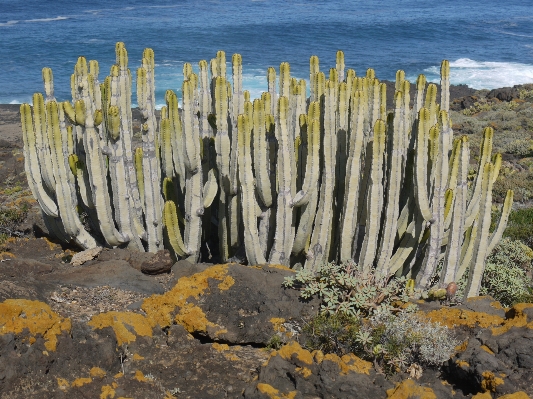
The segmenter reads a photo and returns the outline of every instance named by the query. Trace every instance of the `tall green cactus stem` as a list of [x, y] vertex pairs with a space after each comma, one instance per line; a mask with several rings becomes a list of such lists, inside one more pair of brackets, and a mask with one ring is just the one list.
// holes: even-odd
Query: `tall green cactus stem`
[[[59, 217], [59, 211], [53, 197], [53, 193], [45, 188], [41, 172], [36, 144], [36, 133], [34, 129], [30, 105], [25, 103], [20, 106], [24, 147], [24, 154], [25, 168], [29, 187], [33, 195], [36, 199], [44, 213], [49, 216], [55, 218]], [[37, 112], [36, 108], [33, 109]]]
[[343, 51], [338, 50], [336, 54], [336, 68], [339, 81], [337, 82], [341, 82], [345, 80], [345, 64], [344, 55]]
[[120, 105], [119, 71], [119, 67], [114, 65], [111, 70], [112, 76], [111, 83], [110, 104], [106, 112], [107, 118], [106, 124], [108, 141], [107, 144], [103, 149], [108, 155], [108, 167], [112, 191], [112, 197], [116, 222], [121, 233], [129, 238], [128, 246], [131, 246], [138, 250], [145, 251], [139, 236], [143, 234], [143, 230], [139, 230], [140, 225], [136, 228], [134, 221], [138, 218], [135, 210], [133, 201], [130, 201], [131, 194], [129, 189], [124, 150], [122, 131]]
[[319, 101], [319, 99], [318, 95], [316, 91], [316, 86], [314, 82], [316, 81], [316, 74], [320, 73], [319, 62], [319, 58], [314, 55], [310, 57], [310, 75], [309, 79], [310, 85], [310, 102]]
[[478, 231], [475, 237], [472, 258], [469, 268], [469, 276], [465, 292], [465, 298], [478, 296], [482, 278], [485, 267], [485, 259], [487, 255], [487, 250], [489, 242], [489, 230], [491, 222], [492, 190], [493, 183], [492, 180], [492, 175], [494, 171], [494, 165], [489, 162], [484, 164], [482, 172], [481, 194], [479, 214], [479, 222]]
[[[491, 254], [493, 250], [501, 239], [506, 228], [509, 216], [512, 209], [513, 200], [514, 194], [513, 190], [508, 190], [505, 198], [500, 217], [498, 224], [496, 228], [490, 236], [488, 245], [487, 250], [487, 254]], [[494, 184], [494, 178], [493, 181]]]
[[467, 182], [469, 155], [468, 140], [465, 135], [458, 140], [456, 147], [458, 170], [457, 174], [458, 178], [454, 188], [454, 196], [452, 218], [443, 266], [439, 281], [443, 287], [452, 282], [457, 281], [456, 275], [459, 269], [461, 257], [461, 249], [464, 233], [464, 224], [466, 217], [466, 203], [468, 191]]
[[45, 189], [50, 193], [54, 193], [55, 189], [55, 177], [54, 179], [52, 164], [50, 156], [50, 146], [46, 132], [47, 120], [44, 98], [41, 93], [36, 93], [33, 97], [35, 140], [36, 149], [37, 151], [38, 161], [41, 171], [42, 179]]
[[360, 187], [360, 178], [362, 166], [361, 157], [363, 152], [364, 138], [363, 124], [364, 116], [364, 96], [362, 91], [356, 91], [351, 100], [351, 128], [349, 152], [346, 174], [345, 192], [347, 193], [344, 198], [342, 217], [339, 256], [341, 262], [346, 260], [353, 259], [353, 244], [358, 223], [358, 203]]
[[440, 110], [443, 111], [449, 112], [449, 105], [450, 97], [449, 99], [450, 78], [449, 80], [450, 74], [450, 70], [449, 61], [443, 60], [441, 63], [441, 68], [440, 72], [441, 76], [441, 93]]
[[142, 130], [143, 167], [144, 187], [145, 218], [148, 248], [148, 252], [156, 252], [162, 248], [162, 197], [160, 191], [159, 184], [161, 177], [159, 161], [157, 157], [156, 140], [155, 101], [154, 95], [155, 89], [153, 85], [154, 64], [153, 51], [150, 49], [146, 49], [143, 53], [143, 58], [142, 67], [137, 70], [137, 96], [139, 107], [141, 111], [143, 119]]
[[[384, 212], [384, 218], [380, 241], [376, 270], [378, 274], [384, 277], [390, 275], [390, 268], [389, 263], [393, 252], [399, 214], [399, 200], [402, 181], [402, 168], [406, 151], [405, 145], [407, 133], [405, 130], [406, 107], [409, 105], [404, 103], [404, 93], [398, 90], [395, 94], [395, 109], [393, 123], [393, 131], [388, 133], [387, 153], [388, 161], [388, 171], [386, 193], [386, 200]], [[402, 83], [399, 88], [404, 88]]]
[[255, 198], [254, 177], [252, 172], [251, 139], [251, 122], [248, 115], [239, 115], [238, 118], [239, 172], [241, 189], [244, 229], [244, 240], [247, 260], [249, 265], [265, 264], [266, 262], [259, 239], [257, 224], [257, 215], [255, 207], [256, 202]]
[[483, 175], [482, 171], [485, 164], [490, 162], [491, 158], [494, 130], [490, 127], [486, 127], [483, 132], [483, 137], [481, 145], [481, 151], [478, 170], [475, 181], [474, 186], [470, 200], [468, 204], [466, 213], [467, 217], [465, 224], [467, 227], [471, 225], [474, 219], [476, 218], [479, 211], [480, 202], [481, 194], [480, 196], [481, 191]]
[[202, 195], [203, 191], [203, 172], [201, 168], [200, 140], [198, 119], [195, 114], [195, 91], [197, 91], [196, 80], [192, 77], [196, 76], [192, 73], [189, 77], [194, 79], [184, 81], [182, 86], [183, 100], [183, 109], [182, 113], [184, 132], [184, 153], [188, 154], [185, 163], [186, 168], [185, 181], [185, 230], [184, 234], [185, 246], [188, 254], [194, 262], [198, 261], [200, 253], [202, 216], [204, 212]]
[[168, 200], [164, 203], [163, 218], [163, 222], [168, 239], [171, 246], [177, 256], [182, 257], [186, 257], [189, 255], [186, 248], [181, 235], [177, 213], [177, 209], [174, 201]]
[[318, 192], [320, 173], [320, 103], [316, 101], [310, 103], [307, 116], [301, 121], [306, 123], [307, 139], [306, 141], [308, 146], [305, 167], [304, 181], [302, 186], [302, 190], [295, 194], [291, 205], [301, 207], [300, 218], [293, 245], [292, 253], [297, 254], [308, 251], [309, 242], [312, 232], [318, 201]]
[[276, 114], [277, 98], [278, 98], [277, 94], [276, 85], [276, 71], [274, 67], [269, 67], [267, 70], [267, 76], [268, 92], [270, 96], [270, 101], [269, 105], [270, 105], [268, 113], [274, 115]]
[[105, 143], [103, 130], [102, 126], [95, 126], [95, 116], [96, 106], [94, 98], [94, 78], [88, 72], [87, 63], [84, 57], [79, 57], [75, 68], [74, 77], [77, 100], [75, 104], [76, 123], [80, 126], [80, 131], [83, 138], [83, 147], [85, 151], [85, 159], [81, 161], [86, 165], [95, 207], [101, 232], [106, 242], [111, 246], [116, 246], [128, 242], [131, 238], [125, 236], [115, 228], [111, 203], [109, 196], [100, 194], [108, 191], [107, 172], [107, 151], [102, 147]]
[[379, 119], [375, 122], [374, 131], [374, 136], [372, 146], [372, 161], [369, 178], [367, 196], [367, 219], [365, 237], [363, 241], [359, 263], [363, 269], [369, 271], [373, 264], [377, 248], [382, 208], [383, 188], [383, 167], [385, 147], [385, 122]]
[[[134, 152], [132, 144], [133, 136], [133, 123], [131, 111], [132, 105], [131, 99], [132, 95], [132, 82], [131, 73], [128, 67], [128, 55], [123, 42], [118, 42], [115, 49], [116, 53], [116, 63], [119, 67], [119, 73], [118, 77], [119, 83], [119, 99], [118, 104], [120, 112], [121, 129], [121, 133], [124, 156], [124, 161], [127, 174], [127, 183], [129, 187], [129, 196], [130, 206], [135, 210], [136, 214], [134, 221], [138, 234], [142, 235], [146, 234], [142, 225], [143, 213], [142, 204], [137, 182], [134, 161]], [[108, 108], [103, 106], [103, 111]]]
[[86, 231], [76, 211], [76, 197], [73, 191], [74, 186], [68, 182], [70, 173], [66, 151], [65, 138], [61, 131], [60, 126], [58, 104], [54, 101], [49, 101], [46, 106], [49, 132], [48, 131], [52, 154], [52, 160], [54, 175], [57, 176], [55, 193], [61, 221], [64, 227], [66, 234], [72, 238], [79, 245], [84, 248], [93, 248], [97, 246], [95, 239]]
[[291, 186], [292, 182], [291, 176], [294, 163], [294, 154], [291, 150], [291, 143], [287, 126], [288, 102], [288, 98], [281, 96], [278, 102], [278, 111], [276, 123], [276, 137], [278, 141], [277, 167], [278, 179], [277, 214], [276, 215], [276, 227], [273, 246], [270, 253], [269, 263], [276, 264], [289, 265], [291, 251], [294, 239], [292, 209], [290, 202], [292, 198]]
[[172, 156], [175, 174], [178, 177], [180, 186], [184, 191], [185, 177], [185, 165], [183, 151], [184, 140], [183, 137], [183, 128], [179, 112], [178, 103], [178, 99], [175, 93], [171, 90], [167, 90], [165, 95], [168, 113], [168, 118], [170, 122], [171, 145], [172, 151]]
[[44, 87], [46, 96], [47, 103], [49, 101], [55, 101], [54, 93], [53, 78], [53, 74], [51, 69], [49, 68], [43, 68], [42, 71], [42, 78], [44, 83]]
[[333, 215], [333, 209], [335, 178], [335, 171], [337, 144], [336, 113], [336, 83], [328, 80], [324, 98], [324, 106], [323, 119], [324, 123], [323, 152], [324, 156], [322, 178], [318, 208], [315, 221], [315, 226], [311, 237], [310, 248], [306, 255], [307, 259], [305, 267], [314, 273], [321, 264], [327, 261], [331, 240], [331, 227]]
[[256, 99], [253, 104], [253, 151], [254, 169], [256, 181], [256, 190], [262, 204], [266, 207], [272, 207], [272, 189], [270, 183], [270, 167], [268, 146], [265, 113], [265, 105], [263, 101], [264, 100]]
[[435, 272], [441, 251], [442, 242], [444, 233], [445, 221], [444, 215], [446, 186], [448, 174], [449, 162], [448, 156], [450, 139], [448, 135], [450, 131], [447, 126], [448, 124], [448, 115], [446, 111], [440, 111], [438, 124], [431, 128], [432, 136], [434, 156], [432, 162], [431, 179], [428, 185], [433, 187], [433, 193], [431, 201], [431, 212], [433, 221], [430, 227], [430, 232], [429, 245], [426, 251], [422, 273], [417, 278], [419, 285], [424, 286], [428, 285]]
[[229, 257], [227, 222], [227, 199], [230, 189], [230, 165], [229, 161], [230, 157], [231, 145], [228, 126], [228, 94], [226, 80], [224, 77], [217, 77], [215, 81], [214, 99], [216, 119], [216, 134], [215, 138], [216, 160], [220, 188], [219, 211], [219, 234], [220, 252], [222, 260], [226, 261]]

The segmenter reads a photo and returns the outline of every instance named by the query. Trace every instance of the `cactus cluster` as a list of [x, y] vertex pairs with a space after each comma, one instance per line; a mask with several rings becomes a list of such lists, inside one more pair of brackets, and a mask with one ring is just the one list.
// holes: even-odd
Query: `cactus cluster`
[[102, 83], [99, 79], [98, 62], [79, 57], [71, 79], [72, 101], [58, 102], [54, 99], [52, 70], [42, 69], [46, 95], [34, 94], [33, 105], [21, 105], [26, 168], [30, 188], [40, 205], [50, 232], [60, 239], [88, 249], [99, 245], [128, 247], [154, 252], [166, 247], [178, 257], [195, 261], [216, 251], [221, 261], [236, 259], [253, 264], [299, 265], [313, 273], [325, 262], [355, 260], [364, 271], [374, 271], [380, 279], [400, 274], [416, 280], [417, 286], [426, 288], [433, 279], [438, 261], [445, 258], [439, 282], [443, 288], [469, 270], [468, 296], [477, 295], [486, 256], [500, 239], [512, 205], [512, 191], [508, 192], [497, 229], [490, 235], [492, 185], [501, 166], [501, 155], [492, 156], [492, 128], [485, 129], [477, 175], [471, 183], [468, 179], [469, 146], [467, 137], [454, 138], [449, 117], [449, 63], [443, 60], [441, 71], [441, 101], [437, 103], [437, 86], [419, 75], [412, 109], [409, 84], [402, 70], [397, 73], [393, 112], [386, 110], [386, 87], [369, 68], [362, 77], [345, 67], [343, 52], [337, 52], [336, 66], [324, 74], [315, 55], [310, 60], [310, 94], [307, 98], [307, 82], [291, 77], [289, 63], [281, 63], [278, 77], [275, 68], [267, 69], [268, 86], [260, 98], [252, 100], [242, 86], [242, 57], [234, 53], [231, 62], [231, 80], [228, 76], [225, 53], [220, 50], [210, 64], [201, 60], [195, 70], [189, 62], [184, 65], [181, 110], [175, 91], [167, 90], [160, 118], [156, 118], [155, 105], [154, 52], [146, 48], [136, 75], [137, 102], [142, 115], [142, 146], [133, 147], [132, 78], [124, 43], [116, 43], [116, 63]]

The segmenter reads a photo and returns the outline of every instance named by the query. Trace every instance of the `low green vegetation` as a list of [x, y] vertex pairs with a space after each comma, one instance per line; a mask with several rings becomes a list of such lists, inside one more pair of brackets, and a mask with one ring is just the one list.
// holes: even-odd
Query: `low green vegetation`
[[311, 350], [320, 350], [326, 353], [334, 353], [340, 356], [349, 353], [353, 353], [362, 358], [373, 362], [376, 369], [389, 374], [399, 371], [405, 371], [414, 365], [426, 367], [438, 367], [451, 356], [457, 343], [452, 334], [445, 326], [425, 320], [417, 313], [415, 304], [406, 304], [409, 300], [409, 282], [404, 278], [394, 278], [389, 281], [377, 279], [372, 273], [365, 273], [354, 263], [349, 261], [339, 265], [330, 263], [323, 265], [315, 276], [303, 270], [285, 280], [285, 286], [300, 288], [302, 297], [307, 298], [317, 293], [323, 300], [320, 312], [304, 326], [305, 346]]

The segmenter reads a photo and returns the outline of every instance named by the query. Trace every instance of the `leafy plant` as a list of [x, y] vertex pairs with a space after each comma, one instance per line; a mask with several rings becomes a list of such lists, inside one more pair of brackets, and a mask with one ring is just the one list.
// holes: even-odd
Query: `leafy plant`
[[374, 273], [365, 273], [353, 260], [341, 264], [329, 263], [320, 266], [316, 274], [304, 269], [297, 272], [295, 276], [285, 278], [284, 285], [288, 287], [296, 287], [301, 289], [301, 297], [305, 299], [317, 294], [322, 299], [321, 312], [330, 314], [343, 313], [354, 316], [368, 317], [378, 310], [392, 310], [392, 303], [396, 301], [408, 302], [409, 298], [406, 286], [407, 279], [405, 277], [388, 279], [384, 278], [377, 278]]
[[507, 237], [512, 240], [519, 240], [521, 241], [530, 247], [533, 247], [533, 208], [524, 208], [513, 210], [510, 215], [507, 227], [504, 233], [504, 237]]

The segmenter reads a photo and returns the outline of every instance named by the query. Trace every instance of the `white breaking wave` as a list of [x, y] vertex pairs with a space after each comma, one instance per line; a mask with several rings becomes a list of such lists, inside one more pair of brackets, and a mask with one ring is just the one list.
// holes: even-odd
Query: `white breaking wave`
[[43, 22], [47, 22], [63, 20], [69, 19], [69, 17], [61, 16], [56, 16], [58, 17], [50, 18], [31, 19], [27, 20], [14, 20], [8, 21], [4, 23], [0, 23], [0, 27], [11, 26], [12, 26], [19, 23], [24, 23]]
[[[474, 89], [492, 89], [511, 86], [520, 84], [533, 83], [533, 65], [529, 64], [506, 62], [482, 62], [476, 61], [466, 58], [462, 58], [455, 61], [450, 62], [450, 80], [453, 85], [465, 84]], [[440, 66], [434, 66], [424, 70], [429, 81], [438, 83], [440, 80]]]

